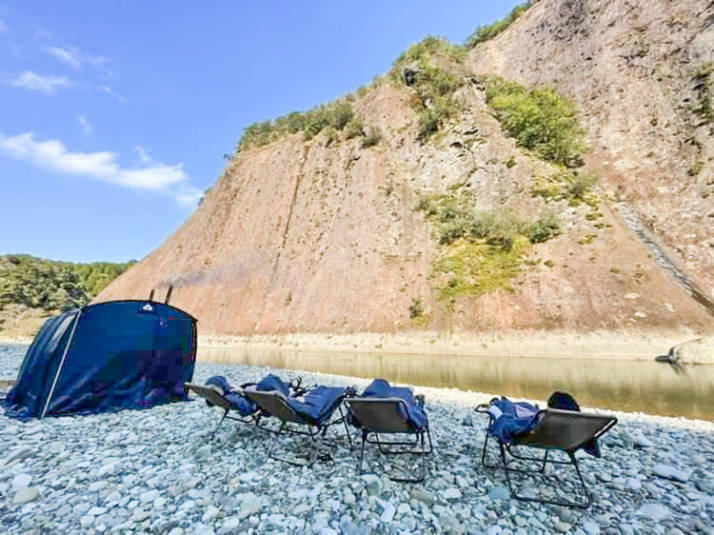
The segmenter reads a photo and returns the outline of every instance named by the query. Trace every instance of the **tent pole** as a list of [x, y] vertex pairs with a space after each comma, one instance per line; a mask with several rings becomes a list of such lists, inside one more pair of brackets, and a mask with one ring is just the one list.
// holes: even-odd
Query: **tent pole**
[[49, 393], [42, 412], [40, 418], [43, 419], [45, 415], [52, 397], [55, 388], [68, 351], [74, 336], [75, 331], [80, 317], [82, 312], [82, 308], [80, 308], [77, 313], [67, 345], [65, 347], [58, 369], [56, 373]]

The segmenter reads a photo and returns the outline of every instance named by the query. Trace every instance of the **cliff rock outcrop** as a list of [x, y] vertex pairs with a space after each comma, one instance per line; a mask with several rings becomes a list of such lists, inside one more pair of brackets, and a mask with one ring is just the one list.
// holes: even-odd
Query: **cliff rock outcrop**
[[[353, 111], [381, 136], [375, 144], [326, 129], [307, 140], [301, 131], [284, 135], [269, 143], [239, 151], [193, 215], [157, 249], [121, 276], [100, 294], [98, 299], [145, 298], [151, 289], [173, 287], [172, 302], [199, 318], [202, 333], [234, 334], [296, 332], [400, 331], [415, 328], [482, 330], [509, 328], [691, 328], [705, 333], [714, 331], [714, 317], [663, 268], [621, 215], [618, 202], [625, 201], [674, 261], [708, 297], [714, 289], [714, 191], [712, 125], [701, 108], [712, 83], [705, 71], [712, 60], [712, 5], [702, 1], [654, 1], [646, 10], [634, 1], [540, 0], [499, 36], [468, 51], [455, 74], [463, 81], [453, 94], [460, 111], [443, 122], [438, 132], [425, 140], [412, 86], [386, 78], [352, 100]], [[591, 149], [585, 156], [585, 170], [595, 171], [601, 184], [585, 198], [539, 194], [564, 169], [519, 146], [504, 130], [487, 101], [484, 78], [496, 74], [529, 87], [549, 86], [574, 100]], [[468, 239], [443, 233], [435, 222], [458, 218], [466, 204], [480, 217], [513, 214], [519, 230], [513, 243], [495, 245], [483, 235]], [[558, 218], [558, 231], [544, 239], [521, 230], [538, 216]]]

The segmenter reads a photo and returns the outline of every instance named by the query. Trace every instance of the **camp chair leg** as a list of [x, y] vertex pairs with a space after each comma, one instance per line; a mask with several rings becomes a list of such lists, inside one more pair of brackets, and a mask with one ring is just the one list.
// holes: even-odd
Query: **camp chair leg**
[[[369, 442], [377, 445], [379, 452], [384, 455], [415, 455], [421, 457], [417, 459], [419, 466], [419, 473], [417, 477], [389, 477], [389, 479], [396, 482], [415, 483], [419, 483], [424, 480], [428, 470], [426, 457], [432, 453], [433, 449], [430, 434], [426, 431], [422, 431], [417, 433], [413, 442], [409, 441], [388, 441], [380, 440], [379, 433], [374, 433], [374, 439], [369, 441], [367, 432], [363, 432], [363, 436], [359, 462], [359, 470], [362, 474], [362, 467], [365, 443]], [[427, 434], [429, 445], [428, 450], [423, 436]], [[408, 449], [399, 449], [404, 447]]]
[[363, 473], [363, 462], [366, 440], [366, 434], [367, 433], [363, 432], [362, 437], [361, 447], [359, 456], [358, 465], [358, 473], [361, 474]]
[[220, 427], [227, 416], [229, 411], [227, 410], [226, 409], [223, 415], [217, 425], [214, 429], [209, 438], [209, 441], [213, 439], [216, 433]]
[[[511, 472], [533, 473], [532, 471], [515, 469], [509, 468], [505, 444], [499, 443], [501, 457], [503, 464], [510, 495], [513, 498], [522, 501], [553, 505], [586, 509], [592, 504], [592, 496], [586, 486], [581, 474], [577, 460], [572, 452], [568, 452], [571, 462], [563, 462], [557, 464], [571, 464], [574, 466], [580, 482], [580, 487], [587, 498], [585, 502], [579, 501], [560, 499], [555, 499], [551, 500], [519, 495], [512, 482], [511, 477]], [[547, 450], [540, 472], [543, 473], [547, 456]]]
[[494, 469], [498, 468], [498, 464], [496, 463], [492, 464], [488, 464], [486, 461], [487, 447], [489, 438], [489, 434], [487, 432], [486, 434], [482, 451], [481, 458], [481, 462], [483, 466], [489, 469]]
[[351, 452], [353, 448], [353, 444], [351, 436], [350, 430], [347, 424], [347, 419], [343, 409], [342, 403], [338, 406], [340, 413], [340, 418], [344, 426], [345, 431], [348, 441]]
[[541, 473], [545, 473], [545, 471], [547, 464], [548, 455], [549, 451], [547, 450], [546, 450], [544, 455], [543, 462], [541, 468]]

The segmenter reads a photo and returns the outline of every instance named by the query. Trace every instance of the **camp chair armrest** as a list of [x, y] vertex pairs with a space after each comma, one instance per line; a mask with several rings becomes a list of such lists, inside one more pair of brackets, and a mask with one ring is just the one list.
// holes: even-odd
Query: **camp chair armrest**
[[489, 407], [490, 407], [490, 403], [481, 403], [474, 408], [475, 411], [482, 414], [491, 414], [487, 412]]
[[595, 434], [594, 438], [597, 439], [599, 438], [606, 433], [613, 427], [618, 423], [618, 419], [616, 417], [612, 416], [606, 425]]

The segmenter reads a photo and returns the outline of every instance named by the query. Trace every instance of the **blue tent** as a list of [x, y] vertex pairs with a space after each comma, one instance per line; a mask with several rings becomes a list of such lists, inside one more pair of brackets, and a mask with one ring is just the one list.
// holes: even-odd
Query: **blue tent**
[[15, 387], [7, 395], [5, 402], [7, 416], [24, 418], [75, 413], [97, 413], [128, 408], [145, 408], [170, 401], [186, 399], [182, 383], [191, 381], [195, 365], [196, 343], [196, 320], [186, 313], [169, 305], [150, 301], [131, 301], [127, 300], [93, 304], [48, 319], [39, 331], [24, 358]]

